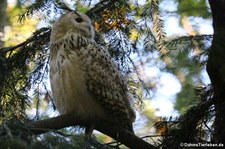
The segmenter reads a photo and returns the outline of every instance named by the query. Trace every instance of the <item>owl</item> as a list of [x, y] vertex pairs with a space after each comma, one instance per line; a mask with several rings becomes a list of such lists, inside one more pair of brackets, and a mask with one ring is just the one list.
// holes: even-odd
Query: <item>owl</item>
[[74, 114], [91, 123], [85, 129], [85, 133], [92, 133], [96, 122], [102, 121], [127, 130], [133, 132], [132, 124], [135, 119], [135, 114], [131, 105], [130, 94], [127, 87], [125, 79], [121, 73], [105, 48], [98, 45], [94, 40], [94, 29], [88, 16], [82, 13], [75, 11], [70, 11], [61, 16], [53, 25], [50, 40], [50, 81], [52, 92], [53, 100], [60, 114], [74, 113]]

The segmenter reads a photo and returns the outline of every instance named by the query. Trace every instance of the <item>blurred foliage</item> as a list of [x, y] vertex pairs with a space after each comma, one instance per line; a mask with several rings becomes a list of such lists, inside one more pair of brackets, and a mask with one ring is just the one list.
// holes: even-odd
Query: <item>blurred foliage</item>
[[171, 50], [170, 54], [166, 56], [164, 60], [166, 63], [166, 71], [171, 72], [176, 75], [182, 86], [182, 90], [177, 96], [175, 105], [175, 109], [179, 111], [182, 115], [188, 110], [188, 108], [196, 104], [197, 102], [195, 98], [195, 94], [194, 90], [196, 86], [202, 86], [204, 81], [201, 75], [205, 68], [207, 57], [209, 47], [212, 40], [212, 35], [199, 35], [198, 30], [195, 26], [193, 26], [190, 20], [197, 17], [205, 19], [211, 19], [210, 8], [207, 0], [197, 0], [199, 1], [193, 0], [188, 1], [182, 0], [176, 0], [177, 6], [177, 14], [179, 14], [181, 23], [180, 25], [182, 26], [189, 36], [185, 36], [176, 38], [171, 40], [167, 43], [167, 48]]
[[5, 47], [14, 46], [22, 42], [31, 36], [32, 34], [36, 29], [37, 23], [38, 25], [38, 20], [34, 18], [27, 20], [23, 22], [19, 22], [18, 19], [18, 14], [22, 12], [24, 9], [19, 3], [13, 4], [15, 3], [9, 3], [7, 9], [7, 13], [9, 20], [8, 19], [9, 25], [5, 26], [5, 36], [4, 34]]
[[176, 0], [178, 3], [178, 14], [182, 16], [180, 17], [187, 16], [198, 17], [207, 18], [211, 17], [209, 6], [207, 0], [187, 0], [189, 1], [185, 0]]

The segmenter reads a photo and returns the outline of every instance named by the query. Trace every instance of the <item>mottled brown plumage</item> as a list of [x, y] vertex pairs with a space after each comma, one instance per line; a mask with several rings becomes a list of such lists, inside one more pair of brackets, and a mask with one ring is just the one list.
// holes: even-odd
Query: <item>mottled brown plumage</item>
[[131, 131], [133, 131], [132, 124], [135, 118], [135, 114], [130, 104], [129, 95], [126, 84], [122, 75], [109, 55], [107, 50], [100, 46], [93, 40], [94, 36], [94, 31], [90, 20], [86, 15], [76, 11], [72, 11], [63, 15], [57, 20], [53, 26], [51, 35], [50, 70], [50, 79], [53, 97], [55, 104], [61, 115], [64, 114], [73, 112], [91, 123], [89, 129], [93, 128], [96, 121], [97, 120], [105, 121], [115, 126], [121, 127]]

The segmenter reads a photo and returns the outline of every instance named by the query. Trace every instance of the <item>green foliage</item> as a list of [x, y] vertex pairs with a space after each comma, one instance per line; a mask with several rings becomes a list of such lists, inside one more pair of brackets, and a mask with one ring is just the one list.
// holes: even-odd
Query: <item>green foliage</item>
[[[0, 118], [20, 117], [22, 118], [24, 116], [26, 108], [29, 102], [28, 97], [28, 92], [34, 84], [40, 83], [46, 77], [48, 68], [47, 63], [46, 55], [45, 55], [47, 47], [47, 42], [43, 39], [49, 40], [49, 28], [44, 28], [34, 33], [32, 37], [28, 39], [24, 42], [14, 47], [2, 48], [1, 50], [1, 54], [5, 62], [3, 66], [8, 67], [5, 72], [3, 68], [1, 70], [5, 77], [2, 81], [1, 98], [0, 108], [3, 112]], [[29, 64], [29, 60], [31, 60], [37, 64], [35, 68], [30, 73]]]
[[50, 1], [52, 0], [48, 0], [38, 1], [38, 0], [36, 1], [30, 5], [29, 5], [26, 7], [25, 8], [24, 12], [20, 13], [19, 16], [19, 21], [21, 22], [26, 19], [30, 17], [30, 16], [34, 14], [45, 10], [50, 8], [52, 2]]
[[[159, 6], [160, 1], [158, 0], [148, 1], [142, 8], [140, 8], [142, 12], [141, 13], [140, 15], [143, 19], [144, 24], [141, 28], [142, 34], [145, 35], [146, 35], [144, 39], [144, 48], [149, 51], [159, 50], [160, 54], [162, 54], [162, 55], [168, 52], [165, 46], [165, 37], [166, 35], [163, 29], [163, 21], [161, 18], [161, 16]], [[151, 27], [147, 22], [149, 18], [153, 25]]]
[[211, 86], [205, 86], [197, 89], [196, 92], [198, 103], [189, 108], [187, 112], [183, 115], [178, 118], [171, 126], [167, 136], [162, 137], [161, 144], [158, 146], [165, 148], [180, 148], [180, 143], [188, 142], [197, 143], [208, 143], [208, 135], [212, 135], [211, 133], [213, 130], [209, 124], [210, 123], [212, 123], [215, 112], [209, 112], [214, 110], [212, 104], [213, 100], [212, 95], [213, 95], [213, 91]]
[[185, 114], [189, 108], [197, 103], [196, 99], [195, 98], [195, 91], [194, 93], [195, 86], [193, 85], [193, 81], [189, 81], [187, 84], [186, 82], [184, 86], [183, 84], [183, 88], [181, 92], [179, 93], [178, 93], [176, 102], [175, 107], [175, 109], [179, 111], [181, 115], [182, 114]]
[[0, 138], [1, 148], [4, 149], [28, 149], [28, 147], [26, 143], [27, 142], [25, 142], [19, 138], [11, 138], [13, 139], [7, 138]]
[[178, 2], [178, 13], [182, 16], [191, 16], [198, 17], [209, 18], [210, 16], [209, 6], [207, 5], [207, 1], [205, 0], [177, 0]]
[[198, 35], [194, 36], [184, 36], [176, 38], [171, 40], [166, 43], [166, 47], [171, 51], [163, 58], [166, 65], [165, 71], [175, 74], [180, 82], [182, 86], [182, 90], [181, 91], [177, 96], [175, 105], [175, 109], [179, 111], [182, 115], [183, 114], [190, 108], [188, 107], [195, 105], [197, 102], [194, 90], [196, 86], [202, 85], [204, 80], [202, 80], [201, 73], [204, 70], [207, 59], [208, 50], [213, 36], [211, 35]]
[[30, 123], [25, 123], [20, 121], [16, 119], [9, 119], [11, 120], [4, 121], [0, 126], [0, 137], [1, 149], [54, 149], [77, 149], [86, 148], [99, 149], [97, 148], [106, 149], [110, 149], [114, 146], [106, 145], [102, 144], [96, 141], [94, 137], [88, 139], [86, 138], [82, 135], [70, 134], [72, 135], [66, 134], [60, 131], [56, 131], [42, 135], [36, 136], [32, 136], [31, 129], [33, 128], [28, 124]]

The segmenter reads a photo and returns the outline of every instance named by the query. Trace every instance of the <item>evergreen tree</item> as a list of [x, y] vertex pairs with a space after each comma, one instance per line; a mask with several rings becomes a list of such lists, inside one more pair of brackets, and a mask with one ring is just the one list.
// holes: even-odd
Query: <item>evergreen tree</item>
[[[150, 55], [158, 54], [158, 63], [165, 64], [159, 69], [174, 74], [178, 78], [183, 88], [177, 97], [176, 109], [180, 110], [181, 116], [177, 118], [164, 118], [155, 124], [156, 129], [164, 130], [157, 136], [161, 140], [154, 142], [151, 141], [147, 142], [142, 139], [123, 130], [118, 129], [106, 124], [97, 124], [96, 129], [120, 142], [126, 146], [132, 148], [186, 148], [180, 143], [223, 143], [225, 146], [225, 129], [223, 125], [224, 117], [224, 90], [225, 85], [224, 78], [224, 68], [223, 63], [225, 59], [223, 49], [225, 49], [223, 41], [224, 29], [224, 19], [225, 3], [219, 0], [181, 1], [173, 0], [177, 5], [177, 10], [176, 14], [180, 16], [180, 24], [189, 31], [187, 36], [173, 38], [167, 37], [164, 31], [164, 24], [162, 17], [165, 13], [159, 7], [161, 3], [166, 1], [153, 0], [144, 2], [121, 0], [116, 1], [110, 0], [93, 1], [89, 0], [81, 1], [75, 1], [72, 5], [64, 1], [52, 0], [45, 0], [28, 3], [27, 2], [18, 0], [19, 18], [21, 22], [33, 17], [47, 20], [51, 24], [56, 18], [52, 16], [58, 16], [66, 10], [76, 9], [85, 13], [92, 19], [95, 25], [96, 33], [95, 40], [100, 44], [107, 47], [111, 55], [119, 66], [121, 71], [125, 75], [130, 79], [129, 86], [134, 94], [138, 92], [141, 101], [141, 95], [146, 92], [150, 91], [154, 92], [155, 84], [141, 79], [139, 69], [138, 71], [139, 64], [143, 65], [153, 61], [151, 60], [142, 61], [140, 57], [143, 56], [150, 57]], [[111, 144], [105, 144], [95, 138], [86, 141], [81, 134], [75, 136], [73, 131], [68, 136], [68, 131], [62, 128], [75, 125], [82, 126], [87, 125], [83, 121], [72, 115], [67, 115], [39, 120], [39, 115], [40, 102], [45, 99], [51, 101], [50, 92], [47, 87], [47, 82], [49, 67], [49, 40], [51, 29], [50, 27], [44, 27], [37, 30], [25, 41], [14, 46], [3, 46], [0, 50], [0, 141], [3, 148], [81, 148], [122, 148], [121, 144], [117, 143]], [[212, 12], [214, 35], [201, 35], [191, 26], [186, 26], [185, 21], [189, 21], [189, 17], [201, 17], [209, 20]], [[36, 119], [30, 119], [25, 110], [30, 106], [36, 99]], [[200, 76], [201, 71], [207, 69], [212, 84], [204, 85]], [[139, 55], [140, 63], [131, 58], [134, 54]], [[148, 135], [146, 137], [154, 140], [155, 136]], [[0, 33], [5, 25], [4, 22], [0, 27]], [[30, 96], [30, 91], [34, 91], [34, 96]], [[212, 42], [212, 47], [209, 46], [209, 42]], [[56, 131], [61, 128], [63, 131]], [[189, 108], [186, 106], [192, 104]], [[47, 133], [40, 136], [37, 135]], [[34, 133], [35, 137], [31, 137]]]

